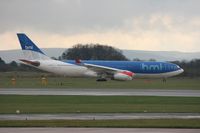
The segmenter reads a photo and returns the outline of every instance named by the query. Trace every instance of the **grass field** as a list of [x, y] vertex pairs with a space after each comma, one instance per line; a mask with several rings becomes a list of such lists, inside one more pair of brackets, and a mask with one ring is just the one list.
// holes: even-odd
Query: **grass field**
[[143, 112], [196, 112], [200, 113], [200, 97], [163, 97], [141, 96], [31, 96], [9, 95], [0, 95], [0, 113], [2, 114], [15, 113], [18, 109], [22, 113], [27, 113], [25, 114], [32, 113], [112, 113], [110, 112], [116, 113], [120, 113]]
[[[113, 81], [113, 80], [105, 82], [96, 82], [95, 78], [90, 79], [88, 78], [70, 78], [55, 76], [50, 75], [45, 73], [23, 72], [9, 72], [7, 73], [0, 73], [0, 88], [103, 88], [119, 88], [124, 89], [122, 88], [149, 89], [200, 89], [200, 78], [169, 78], [166, 83], [163, 83], [161, 79], [153, 79], [149, 80], [143, 79], [135, 79], [132, 81]], [[41, 84], [41, 75], [47, 75], [48, 84], [46, 86]], [[16, 77], [16, 85], [12, 85], [11, 83], [11, 79], [13, 76]]]
[[[164, 97], [142, 96], [44, 96], [0, 95], [0, 114], [12, 114], [16, 113], [16, 110], [20, 110], [20, 113], [27, 114], [31, 113], [35, 114], [73, 113], [130, 113], [139, 112], [182, 113], [200, 113], [200, 97]], [[126, 88], [139, 89], [200, 89], [200, 78], [185, 78], [177, 77], [168, 79], [166, 83], [163, 83], [161, 79], [146, 80], [144, 79], [136, 79], [132, 81], [124, 81], [126, 82], [118, 81], [96, 82], [96, 79], [80, 78], [68, 78], [51, 75], [46, 73], [24, 72], [5, 72], [0, 74], [0, 88], [71, 88], [100, 88], [104, 89], [109, 88], [118, 88], [122, 89]], [[144, 120], [40, 120], [27, 120], [29, 121], [21, 120], [0, 120], [0, 127], [138, 127], [177, 128], [200, 128], [200, 119], [146, 119]], [[41, 84], [41, 75], [46, 75], [48, 82], [49, 83], [45, 86]], [[11, 78], [16, 77], [16, 85], [11, 85]]]
[[0, 127], [115, 127], [120, 128], [118, 127], [135, 128], [200, 128], [200, 119], [191, 119], [187, 120], [183, 119], [150, 119], [148, 120], [47, 120], [23, 120], [15, 121], [11, 120], [7, 121], [0, 121]]

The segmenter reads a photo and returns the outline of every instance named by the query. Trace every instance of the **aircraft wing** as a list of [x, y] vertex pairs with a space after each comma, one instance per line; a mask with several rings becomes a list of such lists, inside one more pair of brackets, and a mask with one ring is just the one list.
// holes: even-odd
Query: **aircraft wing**
[[81, 63], [79, 60], [79, 63], [83, 66], [84, 66], [93, 71], [97, 73], [97, 75], [102, 76], [110, 77], [116, 80], [132, 80], [134, 75], [134, 73], [127, 70], [118, 69], [104, 66], [91, 64], [85, 63]]
[[124, 70], [112, 68], [110, 67], [108, 67], [97, 65], [85, 63], [84, 62], [83, 66], [87, 67], [87, 68], [92, 70], [98, 73], [105, 73], [112, 74], [118, 72], [124, 71]]
[[118, 69], [110, 67], [109, 67], [98, 65], [91, 64], [87, 63], [83, 63], [79, 60], [76, 60], [76, 64], [84, 66], [91, 70], [92, 70], [100, 74], [103, 73], [109, 74], [113, 74], [119, 72], [128, 71], [126, 70]]

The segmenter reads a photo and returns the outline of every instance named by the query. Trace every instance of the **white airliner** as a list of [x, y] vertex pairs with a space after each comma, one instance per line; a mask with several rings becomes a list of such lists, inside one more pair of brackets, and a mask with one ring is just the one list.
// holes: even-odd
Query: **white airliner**
[[70, 60], [64, 61], [54, 60], [45, 55], [26, 35], [22, 33], [18, 33], [17, 35], [23, 51], [24, 55], [24, 59], [20, 59], [21, 62], [25, 64], [45, 71], [61, 75], [72, 77], [94, 77], [98, 79], [99, 81], [107, 79], [120, 80], [124, 81], [129, 80], [133, 80], [133, 78], [138, 78], [136, 77], [143, 78], [166, 78], [177, 75], [183, 72], [184, 70], [177, 65], [172, 63], [164, 62], [150, 62], [136, 61], [138, 62], [132, 61], [108, 61], [86, 60], [82, 61], [78, 60]]

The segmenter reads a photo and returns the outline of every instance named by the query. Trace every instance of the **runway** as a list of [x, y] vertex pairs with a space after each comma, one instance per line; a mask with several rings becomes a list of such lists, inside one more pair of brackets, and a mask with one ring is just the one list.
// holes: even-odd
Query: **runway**
[[18, 88], [1, 88], [0, 91], [0, 95], [75, 95], [102, 96], [171, 96], [190, 97], [200, 97], [200, 90], [172, 90], [154, 89], [94, 89], [80, 89], [64, 89], [50, 88], [48, 89], [44, 88], [40, 89]]
[[200, 119], [200, 113], [69, 113], [67, 114], [0, 114], [0, 120], [115, 120], [132, 119]]
[[200, 131], [200, 129], [175, 129], [157, 128], [0, 128], [0, 133], [57, 133], [55, 132], [60, 133], [199, 133]]

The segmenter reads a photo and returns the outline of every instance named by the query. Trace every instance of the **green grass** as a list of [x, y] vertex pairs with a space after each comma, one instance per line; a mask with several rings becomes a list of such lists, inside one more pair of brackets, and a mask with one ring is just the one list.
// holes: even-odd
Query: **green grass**
[[0, 121], [0, 127], [117, 127], [140, 128], [200, 128], [200, 119], [187, 119], [189, 120], [183, 119], [149, 119], [145, 120], [16, 120], [12, 120]]
[[[135, 79], [132, 81], [113, 81], [113, 80], [106, 82], [96, 82], [96, 78], [70, 78], [60, 77], [58, 76], [56, 77], [49, 74], [44, 73], [24, 72], [10, 72], [6, 73], [0, 73], [0, 88], [103, 88], [118, 88], [122, 89], [126, 88], [139, 89], [200, 89], [200, 78], [193, 78], [195, 79], [189, 78], [169, 78], [166, 83], [163, 83], [161, 79], [153, 79], [149, 80], [143, 79]], [[41, 85], [41, 75], [47, 75], [47, 78], [48, 82], [47, 86]], [[15, 86], [14, 87], [11, 83], [11, 79], [14, 75], [15, 76], [17, 81]]]
[[200, 97], [164, 97], [142, 96], [32, 96], [10, 95], [0, 95], [0, 114], [15, 113], [17, 109], [22, 113], [80, 113], [122, 113], [143, 112], [196, 112], [200, 112]]

